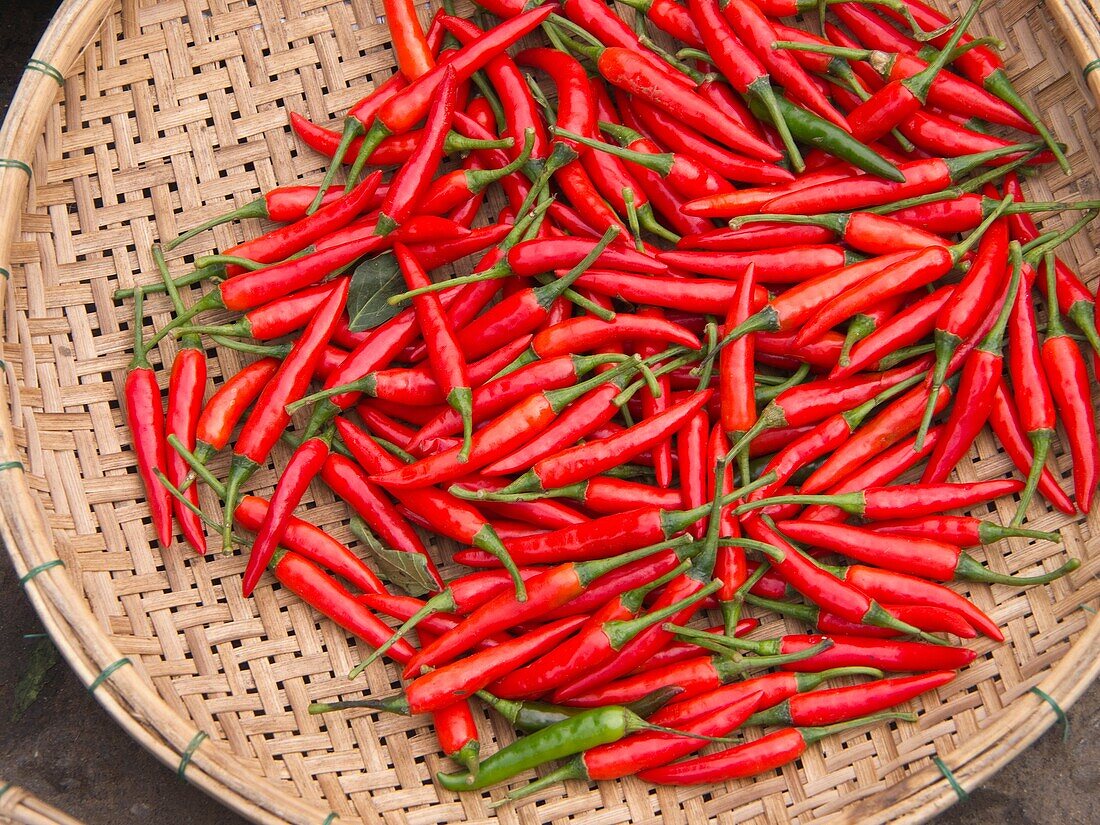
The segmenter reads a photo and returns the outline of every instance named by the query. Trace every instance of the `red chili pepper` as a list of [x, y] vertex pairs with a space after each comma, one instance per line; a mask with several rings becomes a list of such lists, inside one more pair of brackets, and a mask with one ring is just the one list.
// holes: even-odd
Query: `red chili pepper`
[[776, 186], [745, 189], [699, 198], [686, 204], [684, 209], [688, 214], [714, 218], [730, 218], [759, 213], [765, 205], [783, 195], [800, 191], [836, 181], [845, 181], [865, 177], [847, 165], [831, 164], [824, 168], [806, 172], [793, 182]]
[[998, 574], [987, 569], [957, 546], [936, 540], [909, 536], [883, 535], [873, 531], [848, 525], [787, 521], [778, 526], [781, 531], [795, 540], [835, 552], [875, 566], [938, 581], [964, 580], [1019, 585], [1047, 583], [1075, 569], [1080, 563], [1073, 560], [1057, 570], [1040, 576], [1023, 578]]
[[582, 352], [603, 347], [613, 342], [633, 340], [659, 340], [697, 350], [701, 347], [695, 336], [678, 325], [662, 319], [619, 314], [610, 322], [589, 316], [573, 318], [537, 333], [530, 349], [541, 358], [546, 359], [574, 352]]
[[[998, 381], [993, 393], [993, 405], [989, 415], [989, 423], [998, 440], [1019, 471], [1027, 475], [1034, 465], [1033, 450], [1020, 417], [1002, 379]], [[1073, 503], [1061, 488], [1056, 477], [1044, 466], [1040, 472], [1037, 488], [1054, 507], [1067, 514], [1075, 514], [1076, 510]]]
[[[722, 709], [684, 724], [677, 733], [646, 731], [632, 735], [618, 741], [599, 745], [579, 754], [561, 767], [519, 791], [510, 792], [509, 798], [515, 800], [532, 794], [562, 780], [581, 778], [589, 780], [617, 779], [634, 774], [639, 770], [658, 767], [702, 748], [708, 743], [710, 737], [723, 736], [738, 728], [758, 705], [762, 694], [758, 692], [741, 697]], [[692, 733], [707, 738], [691, 737]]]
[[[685, 280], [681, 278], [629, 274], [624, 272], [596, 270], [590, 270], [578, 278], [577, 285], [604, 295], [634, 303], [695, 313], [725, 315], [732, 304], [737, 290], [736, 284], [726, 281], [697, 278], [690, 281], [692, 288], [685, 291]], [[767, 302], [767, 290], [758, 286], [754, 293], [754, 308], [762, 307]]]
[[881, 270], [837, 296], [823, 306], [810, 322], [804, 324], [795, 341], [807, 343], [837, 324], [878, 301], [893, 295], [902, 294], [932, 283], [945, 275], [981, 238], [985, 230], [994, 222], [998, 213], [994, 212], [982, 225], [964, 241], [951, 247], [929, 247], [894, 265]]
[[595, 48], [586, 46], [570, 46], [592, 57], [601, 76], [614, 86], [632, 95], [641, 98], [691, 127], [713, 135], [728, 147], [760, 160], [779, 160], [782, 156], [768, 144], [750, 133], [691, 89], [669, 83], [666, 73], [655, 73], [651, 62], [629, 49], [618, 47]]
[[1034, 270], [1028, 265], [1022, 274], [1024, 288], [1017, 291], [1008, 322], [1008, 374], [1012, 384], [1015, 403], [1033, 451], [1032, 465], [1027, 475], [1027, 484], [1022, 494], [1012, 525], [1017, 526], [1022, 522], [1049, 452], [1056, 422], [1053, 397], [1041, 357], [1034, 306], [1031, 297], [1031, 288], [1034, 278]]
[[[666, 410], [671, 405], [671, 378], [666, 374], [655, 377], [660, 393], [655, 395], [648, 387], [641, 389], [642, 408], [643, 418], [648, 419]], [[658, 487], [667, 488], [671, 485], [673, 468], [671, 440], [663, 440], [652, 447], [655, 477]], [[644, 358], [650, 358], [659, 354], [660, 350], [658, 342], [643, 342], [638, 345], [638, 354]], [[641, 308], [638, 314], [647, 317], [664, 318], [664, 314], [658, 307]]]
[[[938, 443], [943, 433], [943, 427], [933, 427], [926, 436], [924, 446], [918, 450], [915, 445], [916, 435], [901, 441], [869, 461], [860, 469], [829, 489], [830, 494], [844, 493], [861, 490], [870, 487], [882, 487], [895, 480], [929, 455]], [[812, 505], [804, 510], [799, 517], [808, 521], [842, 521], [847, 517], [843, 510], [830, 506]]]
[[[836, 449], [828, 459], [803, 482], [802, 490], [807, 493], [820, 492], [831, 487], [919, 427], [919, 415], [925, 407], [928, 390], [924, 385], [915, 388], [888, 406], [870, 423]], [[948, 385], [940, 387], [933, 404], [933, 414], [943, 411], [954, 393]]]
[[[1100, 472], [1100, 446], [1085, 360], [1077, 345], [1065, 332], [1055, 298], [1048, 301], [1048, 322], [1047, 335], [1041, 349], [1041, 359], [1057, 409], [1067, 433], [1068, 444], [1073, 460], [1074, 489], [1079, 509], [1086, 514], [1090, 511]], [[1056, 272], [1052, 252], [1046, 259], [1048, 295], [1056, 295]]]
[[680, 785], [713, 784], [769, 772], [794, 761], [805, 752], [808, 746], [834, 734], [891, 716], [866, 718], [831, 726], [811, 728], [784, 728], [747, 743], [709, 755], [644, 771], [639, 774], [641, 779], [657, 784]]
[[[480, 742], [476, 722], [470, 700], [456, 702], [432, 713], [432, 726], [443, 752], [469, 772], [476, 776], [479, 762]], [[429, 632], [422, 629], [419, 634], [423, 645], [430, 643], [435, 637]]]
[[755, 540], [731, 539], [735, 542], [744, 542], [767, 555], [777, 573], [792, 587], [815, 605], [848, 621], [891, 629], [928, 638], [923, 632], [889, 614], [875, 601], [859, 590], [838, 579], [789, 543], [776, 531], [765, 515], [763, 518], [750, 518], [743, 522], [744, 529]]
[[[1061, 313], [1069, 317], [1086, 336], [1096, 352], [1100, 353], [1100, 336], [1097, 332], [1095, 316], [1095, 297], [1081, 279], [1061, 260], [1056, 259], [1056, 299]], [[1012, 236], [1022, 244], [1031, 242], [1040, 236], [1040, 231], [1028, 214], [1017, 213], [1008, 218]], [[1023, 203], [1025, 199], [1016, 174], [1011, 172], [1004, 180], [1005, 193], [1012, 196], [1015, 202]], [[1046, 278], [1038, 282], [1041, 290], [1047, 290]]]
[[[942, 585], [912, 576], [860, 565], [854, 565], [836, 571], [849, 583], [877, 599], [896, 604], [924, 604], [942, 607], [956, 612], [965, 617], [970, 624], [992, 640], [999, 642], [1005, 639], [997, 626], [986, 614], [961, 595]], [[943, 664], [938, 667], [953, 669], [964, 666], [975, 657], [971, 652], [970, 658], [964, 661]], [[897, 668], [901, 670], [937, 669], [935, 664], [912, 668], [905, 667]]]
[[432, 69], [435, 64], [431, 51], [416, 13], [413, 0], [383, 0], [383, 9], [399, 71], [408, 79], [414, 79], [423, 75]]
[[[576, 356], [564, 355], [534, 362], [474, 389], [472, 406], [474, 419], [480, 422], [493, 415], [502, 412], [533, 393], [572, 386], [586, 373], [602, 365], [620, 361], [622, 356], [607, 355]], [[462, 421], [454, 409], [445, 409], [428, 419], [414, 437], [413, 446], [430, 438], [449, 435], [460, 430]]]
[[771, 673], [723, 685], [704, 692], [688, 687], [671, 702], [649, 717], [653, 724], [668, 726], [676, 726], [718, 709], [733, 699], [755, 692], [761, 692], [760, 709], [771, 709], [788, 699], [815, 691], [825, 681], [846, 676], [866, 675], [874, 677], [882, 676], [881, 671], [868, 668], [842, 668], [836, 670], [810, 674], [782, 672]]
[[723, 8], [723, 13], [735, 32], [764, 64], [772, 76], [795, 100], [848, 132], [853, 131], [844, 116], [838, 111], [788, 52], [774, 49], [772, 45], [779, 38], [771, 24], [761, 10], [750, 0], [729, 0]]
[[[418, 654], [405, 670], [409, 675], [419, 673], [422, 667], [439, 666], [462, 654], [482, 638], [538, 618], [578, 596], [597, 578], [627, 564], [668, 549], [683, 547], [686, 542], [682, 539], [595, 561], [561, 564], [526, 582], [527, 600], [520, 603], [513, 592], [504, 592], [477, 609], [454, 630], [442, 636]], [[586, 617], [577, 617], [580, 625]]]
[[337, 288], [321, 307], [261, 394], [247, 420], [235, 445], [226, 488], [223, 545], [228, 547], [233, 515], [240, 495], [240, 488], [264, 462], [290, 420], [285, 410], [286, 406], [301, 397], [313, 374], [337, 320], [343, 313], [348, 293], [346, 281], [342, 288]]
[[[814, 606], [779, 601], [758, 597], [750, 593], [744, 597], [747, 603], [797, 619], [803, 623], [814, 627], [823, 633], [875, 638], [893, 638], [901, 635], [895, 630], [854, 623]], [[883, 609], [900, 621], [931, 633], [941, 632], [954, 634], [962, 638], [975, 638], [977, 634], [973, 627], [959, 614], [942, 608], [923, 605], [884, 605]]]
[[[674, 615], [690, 603], [694, 604], [709, 595], [706, 588], [681, 601], [640, 615], [646, 595], [686, 570], [691, 562], [686, 562], [660, 578], [625, 593], [609, 601], [589, 618], [574, 637], [540, 658], [506, 676], [489, 687], [493, 694], [506, 698], [521, 698], [539, 695], [580, 677], [585, 671], [598, 667], [613, 657], [632, 639], [646, 629]], [[717, 589], [719, 583], [712, 583], [710, 593]]]
[[829, 377], [833, 379], [844, 379], [880, 361], [884, 356], [915, 344], [931, 334], [940, 311], [948, 305], [956, 291], [956, 286], [944, 286], [899, 312], [852, 347], [847, 365], [838, 364]]
[[801, 246], [824, 243], [833, 240], [835, 234], [824, 226], [794, 225], [762, 222], [734, 230], [730, 229], [715, 229], [702, 234], [684, 236], [677, 245], [678, 249], [688, 250], [693, 249], [712, 251], [751, 251], [795, 245]]
[[[773, 60], [771, 42], [757, 41], [756, 45], [765, 47], [767, 60], [750, 50], [730, 26], [729, 15], [737, 15], [733, 9], [724, 16], [716, 0], [689, 0], [688, 10], [704, 47], [724, 76], [738, 92], [757, 98], [768, 110], [796, 171], [800, 171], [803, 165], [800, 153], [781, 114], [771, 86], [771, 78], [764, 64]], [[745, 23], [761, 34], [763, 30], [757, 18], [754, 24], [746, 18]], [[784, 73], [790, 66], [784, 64]]]
[[[833, 645], [814, 656], [781, 666], [785, 670], [818, 672], [837, 667], [871, 667], [890, 672], [922, 672], [938, 670], [955, 670], [964, 667], [976, 658], [976, 652], [966, 648], [921, 642], [873, 639], [863, 637], [832, 635]], [[812, 635], [785, 635], [777, 646], [785, 655], [801, 652], [818, 644], [821, 637]]]
[[[599, 242], [578, 238], [551, 238], [532, 240], [517, 244], [508, 252], [507, 261], [512, 274], [521, 277], [529, 277], [559, 269], [569, 269], [576, 266], [588, 257], [597, 246]], [[619, 269], [629, 272], [663, 275], [668, 274], [668, 266], [655, 260], [651, 257], [618, 245], [603, 248], [592, 263], [606, 269]]]
[[548, 490], [569, 485], [599, 474], [630, 459], [638, 453], [667, 438], [704, 407], [712, 394], [709, 389], [676, 403], [663, 413], [613, 436], [573, 447], [540, 460], [529, 470], [502, 491], [509, 494]]
[[617, 369], [571, 387], [534, 393], [483, 427], [473, 436], [465, 461], [461, 461], [460, 454], [466, 447], [457, 447], [385, 473], [373, 476], [372, 480], [388, 489], [421, 488], [450, 481], [511, 454], [517, 448], [545, 429], [564, 408], [594, 387], [626, 371], [634, 371], [634, 363], [627, 362]]
[[[414, 296], [413, 304], [422, 334], [428, 346], [429, 361], [449, 404], [462, 417], [464, 444], [460, 460], [464, 460], [469, 451], [472, 434], [472, 391], [465, 358], [457, 342], [438, 296], [433, 293], [427, 293]], [[408, 289], [418, 289], [431, 283], [430, 278], [406, 247], [398, 244], [393, 248]]]
[[140, 476], [144, 484], [153, 524], [160, 546], [168, 548], [172, 541], [172, 499], [168, 490], [158, 481], [157, 472], [164, 473], [167, 468], [166, 438], [164, 414], [156, 375], [147, 359], [147, 350], [143, 338], [144, 316], [143, 310], [144, 292], [137, 290], [134, 295], [135, 311], [133, 323], [134, 355], [128, 367], [124, 394], [127, 422], [132, 438]]
[[[1001, 310], [994, 325], [964, 363], [955, 401], [938, 444], [933, 451], [922, 477], [924, 483], [936, 483], [945, 481], [950, 472], [969, 450], [974, 440], [988, 419], [993, 405], [993, 390], [999, 382], [1003, 368], [1002, 343], [1006, 325], [1013, 310], [1020, 280], [1019, 247], [1014, 243], [1012, 276]], [[918, 432], [918, 443], [922, 440]]]
[[945, 238], [917, 227], [910, 226], [890, 216], [883, 216], [868, 212], [851, 212], [847, 213], [827, 213], [805, 216], [771, 216], [759, 215], [737, 220], [738, 226], [748, 226], [759, 221], [766, 222], [816, 225], [826, 228], [839, 237], [845, 244], [870, 255], [885, 255], [905, 249], [919, 250], [932, 246], [948, 247], [950, 243]]
[[[712, 470], [706, 463], [706, 442], [708, 434], [709, 422], [706, 411], [700, 408], [687, 419], [676, 435], [677, 451], [680, 458], [679, 469], [681, 504], [682, 509], [694, 509], [707, 503], [707, 482]], [[700, 519], [689, 529], [696, 538], [701, 538], [705, 527], [704, 519]]]
[[933, 539], [951, 543], [961, 547], [988, 544], [1009, 537], [1022, 537], [1058, 541], [1060, 534], [1018, 528], [1004, 527], [998, 524], [967, 516], [942, 516], [937, 516], [878, 523], [870, 527], [876, 532], [891, 535]]
[[[342, 158], [347, 145], [363, 133], [363, 126], [370, 125], [349, 175], [349, 180], [356, 180], [362, 166], [370, 157], [375, 147], [388, 135], [407, 132], [427, 115], [434, 94], [448, 72], [453, 70], [456, 82], [461, 83], [511, 45], [542, 23], [557, 8], [551, 4], [518, 15], [505, 21], [477, 40], [444, 58], [425, 74], [413, 80], [379, 105], [370, 102], [352, 108], [345, 120], [344, 134], [335, 155]], [[335, 175], [336, 162], [327, 171], [319, 193], [326, 191]]]
[[[362, 605], [338, 583], [313, 563], [294, 553], [279, 548], [272, 562], [273, 573], [282, 585], [347, 631], [376, 647], [384, 643], [390, 635], [390, 628]], [[415, 655], [415, 650], [403, 640], [388, 650], [390, 658], [402, 664], [408, 661]]]
[[854, 135], [865, 142], [879, 139], [919, 110], [928, 102], [931, 87], [935, 79], [953, 57], [953, 52], [981, 5], [979, 0], [970, 5], [953, 32], [942, 46], [939, 54], [923, 69], [902, 79], [891, 80], [849, 114], [849, 121]]
[[[372, 203], [382, 177], [379, 173], [368, 177], [350, 192], [314, 213], [296, 222], [227, 249], [225, 255], [249, 259], [262, 263], [275, 263], [303, 250], [333, 232], [346, 226], [363, 213]], [[239, 267], [231, 265], [226, 268], [227, 275], [231, 277], [244, 271]]]
[[247, 338], [265, 341], [283, 337], [305, 326], [324, 302], [341, 283], [349, 279], [345, 277], [297, 291], [290, 295], [276, 299], [264, 305], [245, 313], [238, 321], [223, 325], [199, 325], [183, 327], [181, 332]]
[[676, 251], [660, 252], [657, 259], [668, 266], [706, 275], [733, 279], [742, 278], [750, 264], [755, 266], [756, 278], [759, 282], [776, 284], [799, 283], [836, 270], [850, 261], [841, 246], [823, 244], [751, 251], [747, 252]]

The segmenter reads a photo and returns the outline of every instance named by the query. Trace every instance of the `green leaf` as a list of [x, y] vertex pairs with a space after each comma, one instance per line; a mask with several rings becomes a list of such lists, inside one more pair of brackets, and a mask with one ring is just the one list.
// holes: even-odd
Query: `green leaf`
[[15, 698], [11, 721], [17, 721], [34, 702], [48, 681], [48, 674], [59, 661], [58, 652], [51, 639], [47, 637], [39, 639], [31, 653], [27, 668], [15, 689]]
[[410, 595], [418, 597], [438, 591], [438, 587], [429, 571], [426, 559], [418, 553], [398, 551], [385, 546], [377, 539], [363, 520], [353, 515], [350, 526], [353, 534], [366, 546], [373, 558], [383, 579], [400, 588]]
[[359, 332], [373, 329], [398, 314], [400, 307], [389, 305], [388, 299], [407, 290], [406, 285], [395, 257], [389, 251], [360, 263], [352, 275], [347, 306], [350, 320], [349, 327], [352, 332]]

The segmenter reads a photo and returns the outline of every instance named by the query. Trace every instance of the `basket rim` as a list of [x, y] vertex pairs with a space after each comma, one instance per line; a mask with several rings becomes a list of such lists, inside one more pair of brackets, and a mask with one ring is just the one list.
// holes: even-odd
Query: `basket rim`
[[[99, 623], [64, 566], [36, 498], [26, 480], [14, 435], [6, 365], [0, 360], [0, 489], [0, 538], [42, 623], [73, 671], [120, 727], [170, 769], [186, 768], [186, 779], [252, 822], [329, 825], [337, 815], [284, 790], [256, 772], [216, 740], [199, 747], [206, 735], [188, 719], [176, 713], [148, 682], [141, 678]], [[11, 252], [29, 189], [35, 147], [58, 91], [57, 80], [42, 71], [24, 71], [0, 131], [0, 156], [17, 162], [0, 168], [0, 268], [10, 272]], [[945, 756], [945, 764], [964, 792], [976, 789], [1029, 746], [1061, 717], [1047, 700], [1029, 691], [1012, 702], [994, 723]], [[932, 766], [829, 817], [826, 821], [923, 823], [963, 798], [944, 773]], [[36, 47], [32, 59], [57, 67], [66, 76], [120, 0], [64, 0]], [[1092, 621], [1038, 687], [1063, 709], [1069, 709], [1100, 674], [1100, 621]], [[1055, 0], [1046, 4], [1070, 40], [1078, 65], [1093, 68], [1098, 65], [1089, 43], [1100, 43], [1100, 19], [1083, 12], [1080, 0]], [[1100, 71], [1087, 71], [1087, 81], [1100, 103]], [[0, 348], [3, 343], [6, 290], [0, 290]]]

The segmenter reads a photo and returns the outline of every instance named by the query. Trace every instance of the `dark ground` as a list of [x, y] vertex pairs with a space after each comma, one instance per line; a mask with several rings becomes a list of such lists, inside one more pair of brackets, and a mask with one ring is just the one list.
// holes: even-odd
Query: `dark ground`
[[[14, 782], [88, 824], [118, 825], [145, 822], [231, 825], [241, 820], [196, 789], [174, 779], [173, 774], [128, 737], [94, 701], [62, 661], [51, 670], [40, 695], [18, 721], [10, 721], [17, 685], [40, 639], [23, 637], [43, 630], [35, 613], [24, 597], [5, 553], [0, 556], [0, 663], [0, 782]], [[956, 806], [937, 820], [938, 825], [1001, 825], [1006, 822], [1081, 825], [1097, 821], [1094, 807], [1100, 800], [1100, 685], [1094, 685], [1069, 714], [1071, 738], [1063, 744], [1061, 728], [1049, 730], [1037, 743], [963, 803]], [[4, 113], [24, 65], [57, 4], [55, 0], [23, 0], [5, 3], [0, 35], [0, 118]]]

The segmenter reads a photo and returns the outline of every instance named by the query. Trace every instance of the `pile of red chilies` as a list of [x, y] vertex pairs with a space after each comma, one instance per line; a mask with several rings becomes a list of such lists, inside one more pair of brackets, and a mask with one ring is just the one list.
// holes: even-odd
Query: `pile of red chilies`
[[[163, 282], [119, 293], [135, 299], [135, 355], [126, 383], [126, 410], [160, 545], [172, 544], [174, 517], [186, 542], [204, 554], [208, 525], [231, 547], [251, 548], [242, 588], [248, 596], [264, 571], [376, 651], [399, 663], [408, 682], [400, 696], [312, 705], [317, 713], [353, 706], [432, 716], [442, 749], [463, 767], [438, 779], [447, 790], [482, 789], [555, 759], [565, 765], [507, 797], [515, 800], [563, 778], [611, 779], [634, 773], [653, 783], [711, 783], [773, 770], [828, 734], [879, 719], [912, 719], [888, 709], [944, 684], [977, 655], [954, 640], [1004, 637], [991, 618], [943, 581], [1044, 584], [1076, 568], [1077, 561], [1024, 578], [990, 570], [964, 549], [1010, 537], [1056, 541], [1059, 535], [1020, 527], [1035, 491], [1062, 513], [1088, 512], [1097, 486], [1097, 435], [1083, 348], [1100, 352], [1092, 294], [1054, 249], [1095, 216], [1100, 203], [1026, 202], [1018, 178], [1065, 154], [1012, 88], [993, 41], [964, 33], [981, 0], [955, 21], [917, 0], [831, 3], [821, 36], [782, 22], [820, 3], [798, 0], [630, 0], [629, 23], [600, 1], [479, 0], [500, 22], [461, 20], [440, 9], [425, 34], [409, 0], [384, 3], [399, 71], [350, 109], [341, 134], [291, 116], [301, 141], [333, 159], [322, 186], [286, 186], [153, 250]], [[195, 271], [174, 281], [162, 255], [219, 222], [262, 216], [282, 226], [195, 262]], [[386, 578], [294, 510], [317, 477], [354, 511], [353, 529]], [[986, 423], [1025, 481], [949, 482]], [[260, 356], [206, 399], [206, 337]], [[480, 761], [475, 695], [527, 734]], [[745, 604], [812, 625], [813, 633], [750, 640]], [[243, 492], [280, 440], [294, 446], [269, 500]], [[165, 414], [148, 350], [168, 333], [178, 337]], [[451, 560], [476, 571], [445, 581], [420, 530], [461, 544]], [[1020, 499], [1011, 526], [949, 513], [1008, 496]], [[166, 291], [176, 307], [173, 321], [145, 340], [143, 297]], [[1073, 465], [1073, 499], [1046, 465], [1058, 421]], [[1067, 231], [1040, 232], [1030, 214], [1068, 209], [1085, 213]], [[225, 503], [220, 515], [200, 510], [196, 482], [206, 483]], [[472, 228], [490, 191], [504, 204], [493, 223]], [[433, 282], [431, 273], [473, 257], [472, 274]], [[240, 314], [232, 323], [197, 325], [195, 315], [219, 308]], [[187, 309], [178, 291], [204, 279], [215, 285]], [[231, 448], [227, 479], [216, 478], [206, 462]], [[520, 49], [516, 42], [539, 28], [551, 46]], [[691, 626], [705, 608], [721, 610], [721, 624]], [[760, 739], [737, 738], [745, 724], [775, 727]], [[350, 165], [346, 188], [331, 188], [340, 164]], [[1035, 291], [1045, 300], [1046, 330], [1037, 321]]]

